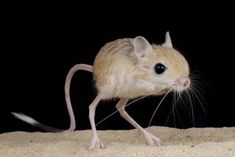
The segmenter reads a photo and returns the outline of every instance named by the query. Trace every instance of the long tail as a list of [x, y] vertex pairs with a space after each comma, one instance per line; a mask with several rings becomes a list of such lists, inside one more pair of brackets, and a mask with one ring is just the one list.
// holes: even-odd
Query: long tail
[[93, 66], [85, 64], [77, 64], [71, 68], [66, 78], [64, 89], [65, 91], [65, 98], [66, 104], [70, 119], [70, 125], [69, 129], [65, 130], [63, 130], [52, 127], [42, 124], [34, 119], [28, 116], [21, 113], [12, 113], [16, 118], [21, 120], [29, 124], [44, 130], [46, 131], [55, 132], [70, 131], [74, 131], [76, 127], [75, 117], [74, 114], [70, 98], [70, 86], [72, 78], [75, 72], [79, 71], [80, 70], [88, 71], [89, 72], [93, 72]]

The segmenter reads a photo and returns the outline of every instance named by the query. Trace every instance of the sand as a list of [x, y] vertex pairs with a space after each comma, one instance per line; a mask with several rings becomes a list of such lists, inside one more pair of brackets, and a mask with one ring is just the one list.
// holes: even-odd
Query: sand
[[94, 157], [155, 157], [195, 157], [193, 156], [202, 157], [235, 157], [235, 127], [225, 128], [202, 128], [178, 129], [163, 127], [151, 127], [146, 129], [153, 134], [158, 136], [162, 141], [162, 145], [159, 147], [155, 146], [155, 147], [146, 145], [143, 138], [138, 133], [136, 129], [130, 130], [119, 131], [115, 130], [98, 131], [99, 137], [106, 147], [103, 149], [91, 151], [88, 150], [91, 134], [91, 130], [79, 131], [64, 133], [50, 133], [32, 132], [34, 133], [26, 132], [13, 132], [0, 134], [0, 157]]

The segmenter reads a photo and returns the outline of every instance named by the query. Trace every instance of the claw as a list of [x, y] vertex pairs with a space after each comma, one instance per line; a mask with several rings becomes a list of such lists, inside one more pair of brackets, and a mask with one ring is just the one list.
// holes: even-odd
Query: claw
[[161, 140], [153, 135], [146, 131], [143, 133], [146, 143], [151, 146], [160, 146], [161, 144]]
[[104, 146], [102, 142], [100, 141], [98, 137], [93, 137], [90, 145], [89, 150], [99, 149], [104, 148]]

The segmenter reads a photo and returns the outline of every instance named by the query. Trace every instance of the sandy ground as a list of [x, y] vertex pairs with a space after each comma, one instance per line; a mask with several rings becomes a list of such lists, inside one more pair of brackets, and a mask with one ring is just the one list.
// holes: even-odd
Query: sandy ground
[[151, 127], [146, 130], [158, 136], [162, 141], [162, 145], [159, 147], [147, 146], [144, 141], [143, 137], [138, 134], [137, 130], [130, 130], [118, 131], [114, 130], [100, 131], [98, 133], [101, 141], [107, 146], [103, 149], [91, 151], [88, 150], [91, 134], [91, 130], [83, 131], [78, 131], [67, 133], [44, 133], [36, 132], [32, 133], [26, 132], [13, 132], [0, 134], [0, 157], [94, 157], [155, 157], [153, 156], [162, 157], [195, 157], [193, 156], [202, 157], [235, 157], [235, 127], [227, 128], [202, 128], [182, 129], [178, 129], [162, 127]]

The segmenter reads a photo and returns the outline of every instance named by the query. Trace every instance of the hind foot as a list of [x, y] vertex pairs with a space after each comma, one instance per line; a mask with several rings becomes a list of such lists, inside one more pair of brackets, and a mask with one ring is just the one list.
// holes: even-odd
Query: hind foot
[[143, 135], [147, 144], [151, 146], [160, 146], [161, 144], [161, 140], [150, 133], [146, 131], [145, 132], [144, 130]]
[[104, 145], [103, 144], [98, 137], [93, 137], [91, 141], [91, 143], [89, 149], [90, 150], [98, 149], [103, 148], [104, 148]]

